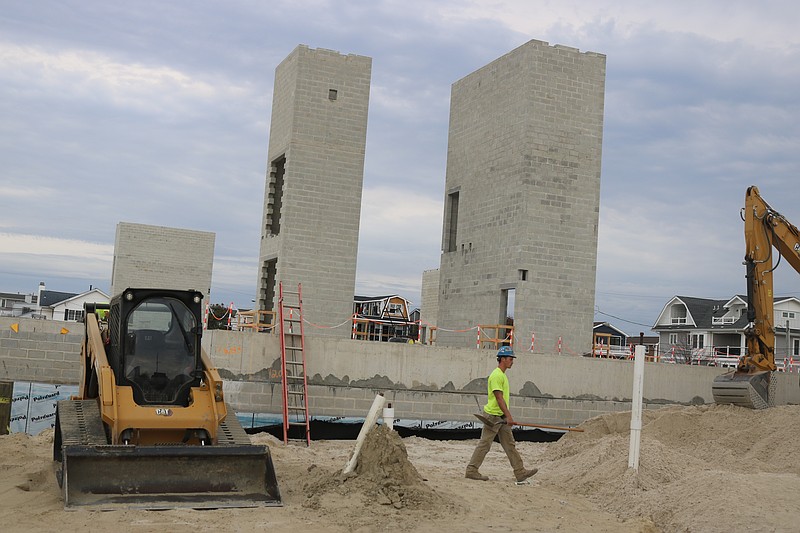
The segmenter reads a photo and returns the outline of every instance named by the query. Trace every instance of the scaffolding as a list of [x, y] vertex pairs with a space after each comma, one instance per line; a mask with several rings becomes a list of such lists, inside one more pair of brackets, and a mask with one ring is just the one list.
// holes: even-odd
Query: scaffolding
[[478, 325], [477, 346], [478, 349], [486, 348], [497, 349], [501, 346], [509, 346], [513, 347], [514, 341], [514, 325], [507, 325], [496, 324], [494, 325]]
[[390, 341], [390, 339], [397, 339], [412, 340], [416, 339], [417, 334], [414, 330], [417, 323], [409, 321], [399, 320], [367, 318], [357, 315], [353, 315], [353, 326], [351, 338], [357, 340], [380, 341]]
[[238, 320], [235, 329], [239, 331], [266, 332], [275, 334], [275, 317], [276, 313], [273, 311], [255, 310], [249, 311], [240, 311], [237, 316]]

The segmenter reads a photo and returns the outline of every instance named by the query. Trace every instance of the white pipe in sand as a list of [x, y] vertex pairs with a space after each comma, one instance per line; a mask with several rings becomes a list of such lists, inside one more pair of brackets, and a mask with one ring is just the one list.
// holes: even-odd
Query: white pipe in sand
[[391, 403], [388, 403], [386, 407], [383, 408], [383, 421], [386, 426], [390, 431], [393, 430], [394, 414], [394, 409]]
[[383, 394], [379, 393], [376, 397], [368, 413], [363, 425], [357, 438], [353, 453], [343, 470], [343, 474], [349, 474], [353, 472], [357, 464], [359, 452], [369, 431], [374, 427], [376, 423], [385, 401]]
[[635, 353], [633, 375], [632, 407], [630, 429], [630, 442], [628, 466], [638, 472], [639, 463], [642, 421], [643, 374], [644, 370], [645, 347], [638, 344], [635, 348]]

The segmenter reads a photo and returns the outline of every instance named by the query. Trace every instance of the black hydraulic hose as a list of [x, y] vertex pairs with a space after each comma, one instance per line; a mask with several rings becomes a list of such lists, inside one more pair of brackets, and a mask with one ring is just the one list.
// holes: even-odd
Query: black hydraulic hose
[[745, 258], [746, 270], [747, 302], [747, 319], [748, 323], [754, 323], [755, 319], [754, 290], [755, 262], [749, 256]]
[[[767, 237], [767, 241], [770, 243], [769, 248], [770, 258], [772, 254], [772, 244], [775, 235], [774, 228], [771, 223], [772, 215], [768, 216], [770, 217], [765, 217], [764, 222], [764, 230]], [[768, 271], [765, 273], [770, 273], [774, 271], [779, 265], [783, 256], [779, 252], [778, 258], [774, 266]], [[772, 235], [773, 239], [770, 239], [770, 235]], [[767, 229], [767, 225], [769, 225], [769, 230]]]

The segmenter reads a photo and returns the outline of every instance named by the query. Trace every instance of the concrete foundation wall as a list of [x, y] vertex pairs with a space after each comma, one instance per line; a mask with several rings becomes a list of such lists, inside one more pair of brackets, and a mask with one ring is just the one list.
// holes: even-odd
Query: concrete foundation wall
[[[365, 416], [377, 392], [383, 392], [400, 419], [473, 421], [472, 415], [486, 400], [486, 377], [496, 365], [494, 351], [357, 341], [319, 337], [308, 338], [306, 346], [311, 416]], [[632, 362], [522, 352], [509, 372], [512, 410], [518, 420], [557, 425], [573, 425], [603, 413], [629, 410], [633, 366]], [[58, 384], [77, 384], [80, 377], [79, 360], [83, 326], [73, 323], [0, 318], [0, 379]], [[221, 331], [207, 331], [203, 343], [224, 379], [227, 400], [238, 412], [281, 413], [279, 338], [273, 334]], [[655, 408], [670, 404], [712, 403], [711, 382], [723, 370], [714, 368], [654, 363], [646, 363], [644, 386], [645, 408]], [[800, 388], [797, 374], [774, 374], [777, 381], [776, 400], [778, 404], [800, 404]], [[9, 326], [19, 322], [19, 332], [15, 333]], [[62, 326], [72, 329], [68, 334], [60, 334]]]
[[[357, 386], [384, 390], [388, 389], [470, 393], [486, 394], [486, 377], [497, 365], [495, 351], [446, 347], [367, 342], [344, 339], [315, 339], [306, 341], [307, 372], [310, 382], [316, 385]], [[534, 397], [573, 398], [590, 398], [604, 400], [629, 400], [632, 383], [632, 363], [625, 361], [519, 352], [514, 365], [508, 374], [513, 394]], [[214, 331], [204, 339], [204, 345], [218, 366], [228, 379], [236, 381], [250, 381], [267, 377], [279, 383], [280, 357], [278, 337], [270, 335], [243, 335], [238, 332]], [[654, 401], [684, 403], [711, 403], [711, 380], [722, 371], [712, 368], [646, 363], [645, 383], [646, 397]]]

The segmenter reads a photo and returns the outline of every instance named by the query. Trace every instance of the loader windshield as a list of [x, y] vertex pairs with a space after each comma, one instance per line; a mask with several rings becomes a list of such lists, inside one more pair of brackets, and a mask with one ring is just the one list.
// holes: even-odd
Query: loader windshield
[[134, 397], [137, 403], [162, 404], [187, 404], [189, 389], [195, 380], [196, 360], [196, 319], [184, 303], [176, 299], [165, 297], [155, 297], [141, 303], [128, 314], [124, 353], [125, 376], [134, 389]]

